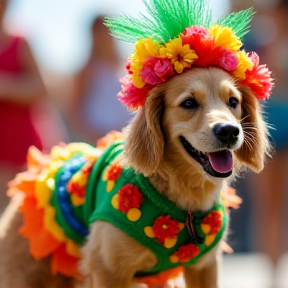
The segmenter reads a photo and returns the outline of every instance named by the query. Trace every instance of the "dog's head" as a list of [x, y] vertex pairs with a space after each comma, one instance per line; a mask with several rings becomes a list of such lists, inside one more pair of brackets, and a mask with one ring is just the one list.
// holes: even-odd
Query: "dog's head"
[[227, 178], [231, 175], [236, 175], [244, 165], [257, 172], [263, 169], [265, 156], [269, 149], [269, 143], [267, 139], [267, 129], [261, 114], [261, 108], [256, 98], [248, 87], [239, 87], [235, 81], [227, 72], [217, 68], [194, 68], [153, 89], [150, 93], [143, 108], [139, 108], [134, 118], [126, 130], [127, 140], [125, 149], [128, 163], [139, 171], [146, 175], [150, 175], [165, 166], [176, 170], [179, 166], [196, 169], [199, 173], [212, 181], [222, 178]]

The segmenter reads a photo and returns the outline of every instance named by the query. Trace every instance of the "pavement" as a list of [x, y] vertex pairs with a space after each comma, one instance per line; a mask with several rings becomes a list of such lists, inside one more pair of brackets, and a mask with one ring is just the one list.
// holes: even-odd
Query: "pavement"
[[284, 255], [280, 260], [276, 268], [274, 270], [271, 262], [268, 257], [262, 254], [254, 253], [249, 253], [245, 254], [237, 254], [225, 255], [223, 260], [223, 264], [221, 272], [221, 280], [224, 288], [288, 288], [288, 254]]

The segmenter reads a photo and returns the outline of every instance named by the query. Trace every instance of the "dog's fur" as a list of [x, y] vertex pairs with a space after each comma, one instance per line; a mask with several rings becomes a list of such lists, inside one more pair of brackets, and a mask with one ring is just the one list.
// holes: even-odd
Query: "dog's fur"
[[[138, 109], [134, 118], [125, 130], [126, 141], [125, 148], [125, 159], [126, 163], [145, 175], [159, 192], [185, 210], [208, 210], [218, 198], [220, 191], [238, 175], [246, 166], [259, 173], [263, 168], [265, 156], [269, 151], [266, 125], [263, 120], [257, 99], [247, 87], [239, 87], [233, 78], [223, 70], [216, 68], [194, 68], [153, 89], [150, 93], [143, 108]], [[83, 258], [80, 264], [85, 287], [110, 288], [129, 288], [133, 286], [133, 276], [137, 271], [152, 268], [158, 261], [154, 254], [108, 222], [98, 221], [91, 225], [88, 239], [82, 250]], [[18, 235], [18, 230], [22, 224], [22, 219], [17, 209], [22, 199], [13, 199], [0, 224], [0, 288], [40, 288], [72, 287], [72, 280], [61, 276], [52, 276], [49, 272], [49, 259], [36, 261], [29, 255], [27, 240]], [[237, 142], [229, 148], [233, 151], [233, 174], [226, 178], [219, 178], [208, 175], [199, 164], [188, 154], [179, 140], [180, 135], [185, 137], [194, 148], [203, 152], [211, 152], [228, 148], [215, 137], [213, 126], [222, 123], [229, 123], [239, 128], [239, 134]], [[197, 264], [185, 269], [184, 276], [188, 288], [219, 288], [217, 281], [217, 264], [220, 252], [220, 244], [211, 251], [204, 255]], [[193, 96], [199, 104], [198, 109], [186, 109], [180, 106], [183, 101]], [[235, 109], [228, 106], [230, 96], [239, 99], [239, 104]]]

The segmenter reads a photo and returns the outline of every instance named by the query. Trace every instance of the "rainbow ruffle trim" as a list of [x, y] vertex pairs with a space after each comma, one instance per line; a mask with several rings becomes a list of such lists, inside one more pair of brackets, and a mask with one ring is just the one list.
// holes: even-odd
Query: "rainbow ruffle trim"
[[[56, 175], [63, 165], [75, 155], [80, 153], [85, 159], [85, 163], [70, 179], [67, 186], [67, 191], [70, 195], [73, 206], [78, 206], [83, 204], [85, 200], [85, 187], [87, 183], [89, 174], [87, 172], [91, 166], [98, 158], [101, 154], [102, 150], [83, 143], [73, 143], [66, 146], [53, 146], [50, 156], [45, 156], [36, 147], [30, 147], [28, 154], [28, 171], [18, 174], [14, 180], [9, 183], [9, 194], [20, 193], [24, 193], [24, 200], [19, 210], [22, 212], [24, 219], [24, 225], [19, 231], [22, 236], [29, 239], [31, 255], [36, 259], [40, 259], [51, 255], [51, 269], [53, 274], [60, 273], [66, 276], [75, 277], [80, 275], [77, 268], [77, 264], [80, 258], [80, 245], [68, 237], [60, 226], [56, 219], [56, 209], [52, 204], [53, 192], [57, 189], [55, 181]], [[60, 190], [61, 181], [59, 181], [59, 188]], [[65, 205], [65, 202], [60, 204]]]

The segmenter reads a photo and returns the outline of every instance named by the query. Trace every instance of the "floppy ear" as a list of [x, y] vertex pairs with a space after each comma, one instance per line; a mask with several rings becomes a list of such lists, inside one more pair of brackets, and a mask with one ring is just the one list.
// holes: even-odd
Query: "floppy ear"
[[148, 175], [156, 171], [163, 157], [164, 141], [161, 124], [162, 120], [162, 114], [164, 106], [164, 98], [161, 87], [155, 87], [150, 93], [146, 100], [144, 107], [139, 108], [134, 118], [124, 131], [126, 137], [126, 141], [124, 149], [125, 151], [125, 156], [129, 165], [133, 167], [137, 171], [142, 173]]
[[260, 172], [264, 168], [265, 156], [270, 154], [270, 146], [268, 138], [268, 132], [267, 125], [264, 120], [262, 114], [261, 107], [258, 101], [249, 87], [241, 87], [240, 90], [242, 93], [242, 107], [243, 111], [241, 124], [244, 132], [244, 142], [240, 149], [236, 150], [236, 154], [239, 159], [255, 172]]

